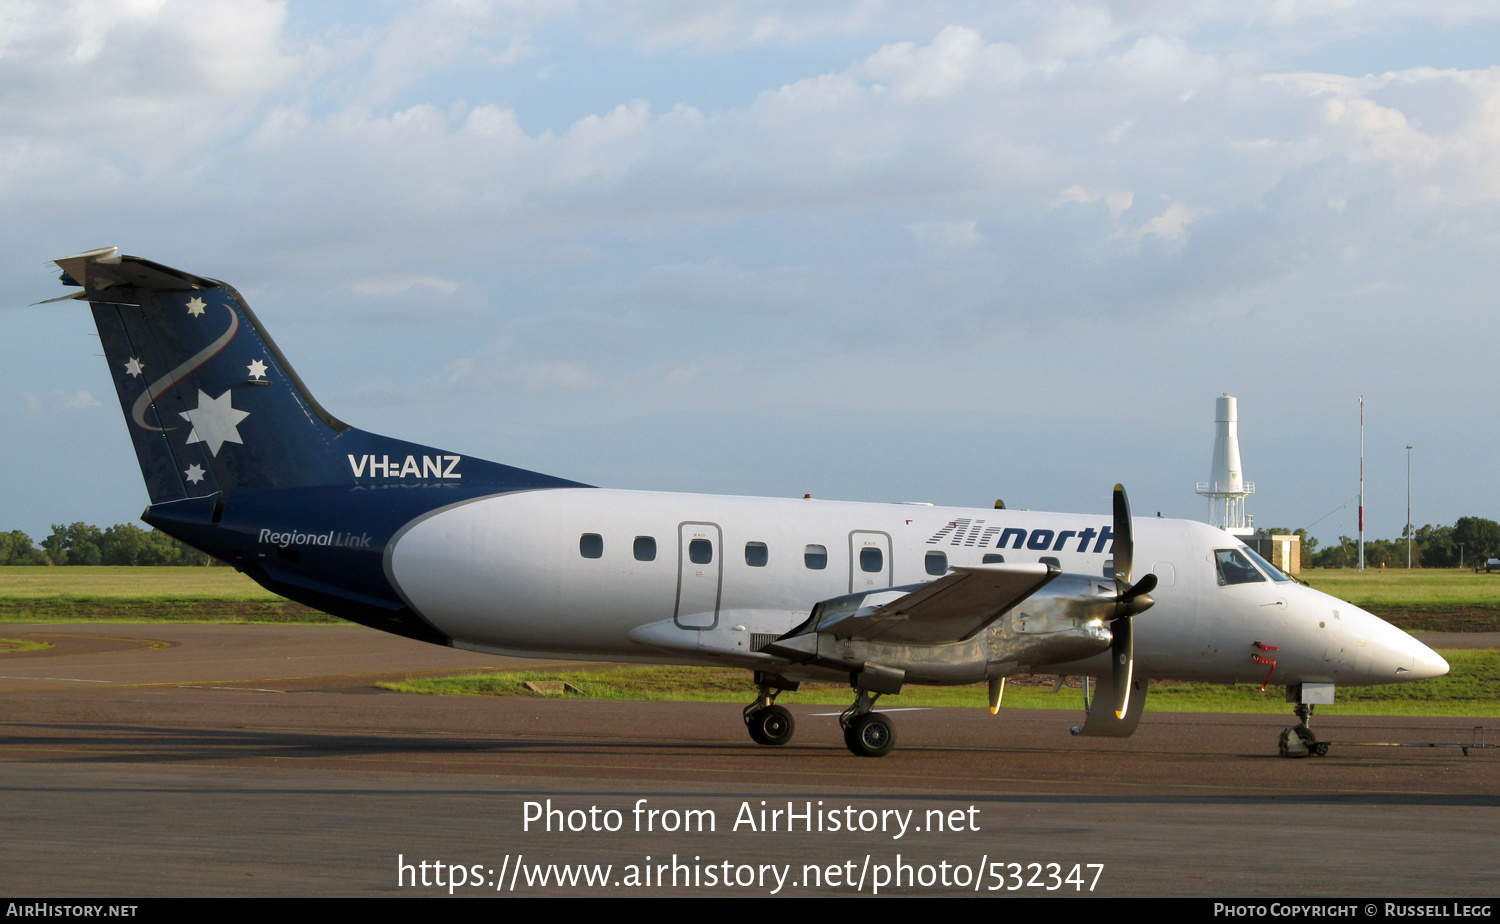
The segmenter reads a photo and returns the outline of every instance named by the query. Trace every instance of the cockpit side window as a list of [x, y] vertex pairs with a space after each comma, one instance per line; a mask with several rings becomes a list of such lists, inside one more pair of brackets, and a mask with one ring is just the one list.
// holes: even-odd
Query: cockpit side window
[[1265, 577], [1253, 567], [1239, 549], [1221, 549], [1215, 551], [1218, 576], [1218, 581], [1221, 586], [1265, 581]]
[[1280, 583], [1293, 581], [1293, 579], [1282, 572], [1254, 550], [1247, 547], [1241, 550], [1274, 581]]

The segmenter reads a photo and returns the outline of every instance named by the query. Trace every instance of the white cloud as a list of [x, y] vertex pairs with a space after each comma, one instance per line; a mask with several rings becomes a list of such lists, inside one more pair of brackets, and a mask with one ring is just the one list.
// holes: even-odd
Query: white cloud
[[103, 407], [102, 403], [96, 399], [86, 390], [79, 390], [71, 392], [56, 388], [46, 398], [31, 392], [23, 392], [23, 399], [31, 416], [54, 415], [72, 410], [80, 410], [93, 407]]
[[1182, 242], [1186, 237], [1185, 230], [1186, 226], [1204, 215], [1204, 210], [1192, 208], [1180, 203], [1172, 203], [1160, 214], [1147, 221], [1137, 233], [1155, 236], [1162, 239]]
[[1117, 220], [1133, 205], [1134, 195], [1130, 190], [1121, 190], [1097, 193], [1091, 192], [1081, 185], [1075, 184], [1062, 191], [1058, 198], [1060, 202], [1071, 202], [1089, 204], [1100, 201], [1104, 201], [1113, 219]]
[[909, 229], [920, 242], [936, 244], [950, 248], [967, 247], [979, 244], [984, 239], [977, 229], [977, 220], [970, 219], [964, 221], [942, 222], [920, 222], [910, 225]]
[[446, 295], [451, 294], [457, 290], [459, 284], [452, 280], [432, 276], [416, 275], [386, 275], [370, 277], [351, 283], [350, 288], [359, 294], [378, 297], [387, 297], [405, 294], [414, 288], [421, 287]]
[[904, 101], [948, 99], [974, 80], [992, 85], [1014, 84], [1027, 73], [1028, 68], [1018, 48], [1004, 43], [987, 43], [977, 30], [948, 25], [926, 46], [919, 46], [912, 42], [903, 42], [885, 46], [867, 59], [860, 70], [871, 79], [887, 83], [896, 98]]
[[243, 115], [243, 107], [294, 77], [298, 63], [283, 50], [284, 4], [259, 0], [163, 0], [133, 3], [23, 2], [8, 3], [0, 32], [0, 83], [13, 89], [0, 97], [0, 121], [5, 135], [42, 132], [118, 144], [150, 134], [159, 137], [157, 156], [169, 159], [233, 126]]

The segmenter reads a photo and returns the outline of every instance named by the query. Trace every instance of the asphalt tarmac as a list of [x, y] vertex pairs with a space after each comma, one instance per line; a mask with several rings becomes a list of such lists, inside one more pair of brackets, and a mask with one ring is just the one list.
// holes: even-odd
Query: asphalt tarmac
[[774, 750], [750, 743], [734, 704], [644, 703], [399, 695], [373, 688], [380, 679], [546, 664], [454, 651], [344, 626], [10, 625], [0, 637], [45, 639], [53, 649], [0, 656], [0, 884], [9, 895], [72, 897], [267, 896], [883, 895], [1309, 897], [1493, 897], [1500, 788], [1496, 750], [1373, 745], [1500, 743], [1497, 720], [1318, 716], [1313, 727], [1334, 745], [1327, 758], [1280, 759], [1275, 739], [1292, 717], [1148, 713], [1135, 737], [1121, 741], [1071, 738], [1082, 710], [896, 710], [897, 749], [884, 759], [859, 759], [845, 751], [830, 707], [792, 706], [799, 728], [792, 744]]

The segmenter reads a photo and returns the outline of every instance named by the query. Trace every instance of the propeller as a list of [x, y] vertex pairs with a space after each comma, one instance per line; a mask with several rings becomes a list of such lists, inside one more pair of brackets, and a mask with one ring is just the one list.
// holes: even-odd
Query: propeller
[[1149, 609], [1155, 602], [1150, 593], [1159, 582], [1155, 573], [1149, 573], [1136, 583], [1131, 584], [1133, 561], [1133, 531], [1128, 499], [1122, 485], [1116, 484], [1113, 494], [1113, 513], [1114, 561], [1116, 589], [1115, 614], [1110, 623], [1112, 636], [1111, 651], [1112, 672], [1111, 691], [1116, 719], [1123, 720], [1127, 711], [1133, 671], [1133, 617]]

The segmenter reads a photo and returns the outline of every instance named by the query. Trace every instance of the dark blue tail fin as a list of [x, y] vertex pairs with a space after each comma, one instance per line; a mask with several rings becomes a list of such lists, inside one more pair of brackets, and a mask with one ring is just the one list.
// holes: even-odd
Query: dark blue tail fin
[[446, 638], [407, 605], [385, 571], [385, 554], [392, 538], [408, 523], [434, 509], [480, 496], [582, 484], [368, 433], [335, 420], [312, 397], [238, 293], [223, 283], [118, 253], [112, 248], [60, 259], [64, 283], [84, 287], [73, 299], [89, 301], [152, 503], [143, 516], [147, 523], [240, 569], [271, 590], [345, 618], [415, 638], [445, 643]]
[[504, 490], [574, 483], [363, 432], [334, 419], [311, 395], [239, 294], [229, 285], [108, 249], [58, 259], [63, 282], [84, 287], [74, 298], [89, 301], [153, 506], [188, 499], [287, 488], [449, 483], [456, 486], [484, 482]]
[[112, 248], [58, 260], [66, 281], [85, 287], [79, 298], [90, 302], [152, 504], [252, 489], [348, 483], [352, 473], [340, 463], [334, 445], [347, 427], [318, 405], [234, 288], [135, 257], [118, 256]]

